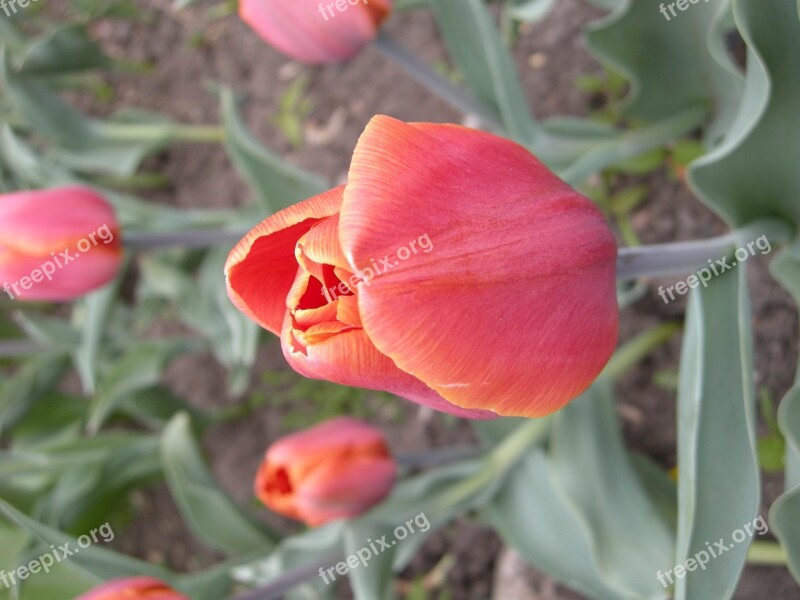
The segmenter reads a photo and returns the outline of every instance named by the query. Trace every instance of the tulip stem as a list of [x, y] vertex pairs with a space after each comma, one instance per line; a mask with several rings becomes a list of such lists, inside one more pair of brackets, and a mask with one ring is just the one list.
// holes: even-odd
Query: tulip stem
[[0, 358], [13, 358], [35, 354], [43, 348], [40, 345], [30, 340], [4, 340], [0, 342]]
[[[717, 265], [714, 261], [731, 255], [735, 250], [744, 248], [749, 256], [753, 255], [756, 249], [763, 253], [770, 252], [773, 244], [783, 244], [791, 239], [794, 230], [785, 222], [775, 219], [761, 219], [725, 235], [704, 240], [660, 244], [638, 247], [620, 248], [617, 261], [617, 278], [622, 279], [632, 279], [644, 276], [682, 275], [703, 268], [713, 267], [710, 271], [716, 272]], [[742, 261], [738, 260], [719, 267], [721, 272]], [[764, 237], [768, 243], [765, 247], [757, 246], [753, 243]]]
[[427, 64], [412, 54], [392, 39], [381, 33], [376, 39], [375, 45], [386, 57], [399, 66], [417, 81], [421, 85], [453, 108], [466, 115], [473, 115], [481, 120], [487, 129], [497, 133], [504, 133], [504, 128], [496, 116], [486, 107], [465, 90], [460, 89], [434, 70]]
[[619, 377], [640, 362], [642, 358], [663, 344], [669, 341], [676, 334], [682, 330], [682, 324], [677, 322], [666, 322], [642, 332], [626, 343], [616, 352], [605, 368], [604, 374], [613, 380]]
[[233, 600], [278, 600], [284, 595], [286, 591], [306, 581], [319, 573], [323, 569], [342, 560], [341, 553], [332, 553], [320, 560], [293, 568], [263, 586], [235, 596]]
[[765, 566], [786, 566], [788, 560], [785, 548], [780, 544], [776, 542], [758, 541], [753, 541], [750, 547], [747, 556], [747, 562], [750, 564]]
[[552, 425], [552, 418], [548, 416], [529, 420], [519, 426], [494, 449], [490, 456], [490, 460], [495, 477], [500, 476], [513, 466], [530, 446], [542, 442], [548, 438]]
[[202, 248], [226, 244], [233, 245], [246, 235], [247, 230], [233, 230], [225, 228], [217, 228], [213, 229], [203, 229], [172, 232], [125, 232], [123, 236], [123, 245], [132, 250], [144, 250], [178, 246], [190, 248]]
[[97, 123], [95, 130], [97, 135], [107, 140], [131, 142], [135, 141], [157, 143], [167, 143], [171, 141], [179, 141], [197, 143], [218, 143], [224, 141], [224, 130], [218, 126], [194, 125], [168, 122], [162, 123], [123, 123], [106, 121]]
[[397, 463], [410, 470], [422, 469], [441, 465], [461, 460], [474, 458], [481, 453], [480, 447], [476, 445], [469, 445], [447, 448], [435, 449], [419, 453], [403, 454], [398, 454], [394, 456]]
[[540, 146], [534, 149], [543, 159], [574, 160], [570, 165], [557, 171], [558, 176], [572, 184], [579, 182], [609, 166], [640, 156], [645, 153], [663, 146], [668, 142], [688, 133], [700, 126], [708, 115], [707, 109], [703, 107], [693, 107], [642, 127], [619, 131], [616, 135], [605, 139], [580, 138], [574, 139], [548, 134], [541, 141]]

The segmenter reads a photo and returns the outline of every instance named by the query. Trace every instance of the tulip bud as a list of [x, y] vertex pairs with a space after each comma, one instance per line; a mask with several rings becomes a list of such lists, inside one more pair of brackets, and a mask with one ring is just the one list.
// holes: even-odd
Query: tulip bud
[[16, 192], [0, 195], [0, 284], [9, 298], [27, 301], [70, 301], [104, 285], [114, 278], [118, 271], [122, 257], [122, 249], [117, 221], [113, 210], [106, 200], [90, 189], [79, 187], [63, 187], [49, 190]]
[[307, 63], [320, 64], [344, 61], [352, 57], [376, 37], [378, 28], [391, 11], [393, 0], [339, 0], [335, 2], [314, 0], [239, 0], [240, 17], [268, 43], [288, 56]]
[[132, 577], [110, 581], [97, 587], [74, 600], [189, 600], [189, 598], [171, 588], [166, 584], [156, 579], [148, 577]]
[[300, 520], [311, 526], [317, 526], [336, 519], [356, 517], [384, 499], [391, 492], [396, 476], [396, 466], [380, 431], [356, 419], [340, 417], [325, 422], [306, 430], [284, 437], [270, 447], [256, 477], [255, 494], [270, 509], [290, 518]]
[[616, 245], [613, 233], [595, 204], [554, 175], [525, 148], [504, 138], [458, 126], [425, 123], [409, 124], [377, 115], [357, 143], [346, 184], [274, 214], [250, 232], [230, 254], [226, 267], [229, 296], [234, 304], [262, 326], [281, 337], [284, 356], [297, 373], [350, 386], [384, 390], [448, 413], [474, 418], [502, 416], [542, 417], [559, 409], [593, 383], [613, 353], [617, 340]]

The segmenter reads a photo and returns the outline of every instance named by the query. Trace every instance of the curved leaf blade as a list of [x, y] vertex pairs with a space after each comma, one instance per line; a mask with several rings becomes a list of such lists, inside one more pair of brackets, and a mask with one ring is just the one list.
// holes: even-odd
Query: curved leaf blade
[[481, 0], [429, 0], [449, 50], [478, 99], [497, 112], [511, 136], [525, 144], [534, 142], [539, 129], [528, 108], [528, 102], [523, 91], [514, 62], [503, 44], [491, 14]]
[[[745, 278], [745, 264], [718, 277], [705, 289], [697, 288], [690, 297], [681, 361], [680, 383], [678, 395], [678, 454], [679, 482], [678, 548], [674, 564], [681, 565], [701, 551], [708, 552], [707, 545], [722, 539], [726, 546], [730, 544], [733, 532], [755, 519], [759, 507], [760, 483], [755, 444], [755, 387], [752, 379], [753, 365], [749, 299]], [[733, 545], [724, 553], [710, 560], [705, 568], [686, 572], [686, 577], [675, 579], [675, 600], [702, 598], [731, 598], [744, 565], [750, 539]]]
[[746, 90], [738, 113], [722, 143], [710, 153], [693, 163], [689, 170], [689, 182], [703, 201], [730, 223], [739, 225], [757, 218], [780, 215], [800, 223], [800, 172], [797, 168], [797, 158], [800, 154], [800, 121], [797, 117], [800, 95], [800, 24], [796, 0], [777, 0], [767, 3], [756, 0], [733, 0], [736, 23], [749, 48]]
[[230, 555], [237, 555], [259, 550], [270, 551], [275, 543], [262, 531], [260, 526], [252, 520], [219, 488], [205, 465], [193, 436], [188, 415], [179, 414], [166, 426], [162, 434], [161, 453], [164, 471], [168, 485], [182, 514], [194, 533], [207, 545]]

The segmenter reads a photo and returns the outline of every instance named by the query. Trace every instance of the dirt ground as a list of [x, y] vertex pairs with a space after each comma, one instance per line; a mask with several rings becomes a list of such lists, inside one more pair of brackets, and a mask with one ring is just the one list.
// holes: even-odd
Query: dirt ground
[[[233, 15], [211, 22], [207, 18], [208, 3], [174, 14], [171, 0], [139, 0], [147, 17], [145, 23], [101, 22], [94, 31], [110, 55], [154, 66], [146, 75], [114, 74], [108, 78], [116, 93], [113, 106], [93, 105], [96, 115], [124, 105], [157, 110], [185, 122], [216, 123], [219, 107], [213, 92], [214, 81], [233, 87], [243, 98], [247, 122], [266, 144], [292, 161], [338, 182], [344, 178], [356, 139], [372, 115], [380, 113], [411, 121], [460, 121], [459, 115], [427, 93], [372, 47], [346, 65], [315, 68], [296, 65], [265, 45]], [[576, 75], [601, 71], [580, 42], [581, 25], [599, 14], [579, 0], [561, 0], [551, 18], [522, 35], [516, 54], [525, 87], [538, 116], [587, 113], [587, 97], [573, 84]], [[620, 381], [617, 394], [628, 443], [669, 468], [675, 465], [675, 392], [654, 385], [652, 375], [677, 369], [681, 341], [677, 338], [645, 360], [641, 367]], [[756, 338], [757, 382], [779, 398], [789, 389], [797, 359], [797, 316], [789, 297], [768, 275], [765, 258], [749, 262]], [[187, 207], [237, 207], [249, 202], [249, 192], [218, 146], [184, 146], [168, 151], [147, 166], [163, 171], [173, 183], [169, 189], [150, 194], [152, 200]], [[427, 573], [448, 552], [456, 558], [446, 578], [451, 600], [485, 600], [490, 597], [502, 544], [491, 531], [465, 520], [431, 539], [404, 577]], [[187, 533], [166, 491], [159, 487], [137, 497], [138, 515], [119, 545], [123, 551], [179, 569], [192, 570], [215, 559]], [[281, 408], [267, 405], [249, 418], [212, 429], [204, 443], [217, 477], [238, 501], [251, 503], [253, 474], [267, 444], [281, 434]], [[634, 224], [644, 243], [707, 237], [724, 231], [723, 225], [696, 201], [684, 186], [660, 173], [650, 178], [653, 194], [634, 215]], [[452, 425], [402, 402], [402, 421], [387, 418], [392, 445], [399, 452], [463, 443], [473, 439], [466, 424]], [[209, 357], [182, 358], [168, 373], [171, 386], [198, 407], [220, 407], [236, 402], [226, 394], [224, 371]], [[296, 152], [270, 120], [286, 87], [299, 71], [309, 76], [308, 94], [313, 104], [309, 122], [318, 145], [308, 144]], [[423, 12], [397, 14], [387, 23], [387, 33], [428, 61], [443, 61], [444, 54], [431, 18]], [[581, 598], [505, 555], [501, 580], [516, 579], [525, 585], [493, 597], [504, 600], [569, 600]], [[747, 567], [736, 599], [786, 600], [800, 597], [800, 590], [784, 570]], [[686, 303], [664, 304], [654, 292], [623, 314], [623, 340], [664, 320], [682, 318]], [[276, 342], [264, 346], [258, 360], [258, 371], [285, 369]], [[780, 477], [765, 478], [763, 515], [781, 490]], [[265, 392], [265, 384], [256, 376], [251, 392]], [[274, 524], [289, 531], [291, 526], [279, 521]]]

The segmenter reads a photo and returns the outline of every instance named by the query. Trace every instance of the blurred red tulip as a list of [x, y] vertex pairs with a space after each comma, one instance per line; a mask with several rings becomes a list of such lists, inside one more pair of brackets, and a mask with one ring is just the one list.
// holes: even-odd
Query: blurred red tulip
[[66, 301], [74, 299], [108, 283], [118, 271], [122, 257], [119, 229], [113, 209], [106, 200], [90, 189], [79, 187], [64, 187], [41, 191], [25, 191], [0, 195], [0, 284], [9, 298], [27, 301]]
[[301, 374], [342, 384], [384, 390], [444, 411], [468, 417], [509, 416], [540, 417], [559, 409], [589, 386], [610, 358], [617, 342], [616, 251], [615, 238], [598, 208], [558, 178], [524, 148], [506, 139], [454, 125], [408, 124], [379, 115], [368, 125], [354, 152], [347, 184], [274, 214], [250, 232], [231, 252], [226, 267], [229, 295], [236, 306], [268, 330], [280, 335], [286, 360]]
[[146, 577], [132, 577], [110, 581], [86, 593], [75, 600], [190, 600], [187, 596], [181, 594], [157, 579]]
[[270, 509], [285, 516], [302, 521], [311, 526], [317, 526], [332, 520], [358, 516], [386, 497], [392, 489], [396, 478], [396, 467], [380, 431], [356, 419], [342, 417], [330, 420], [306, 430], [284, 437], [270, 447], [256, 477], [255, 490], [257, 497]]
[[352, 57], [375, 38], [380, 25], [392, 10], [392, 0], [337, 0], [333, 2], [314, 0], [239, 0], [240, 17], [268, 43], [288, 56], [307, 63], [318, 64], [344, 61]]

